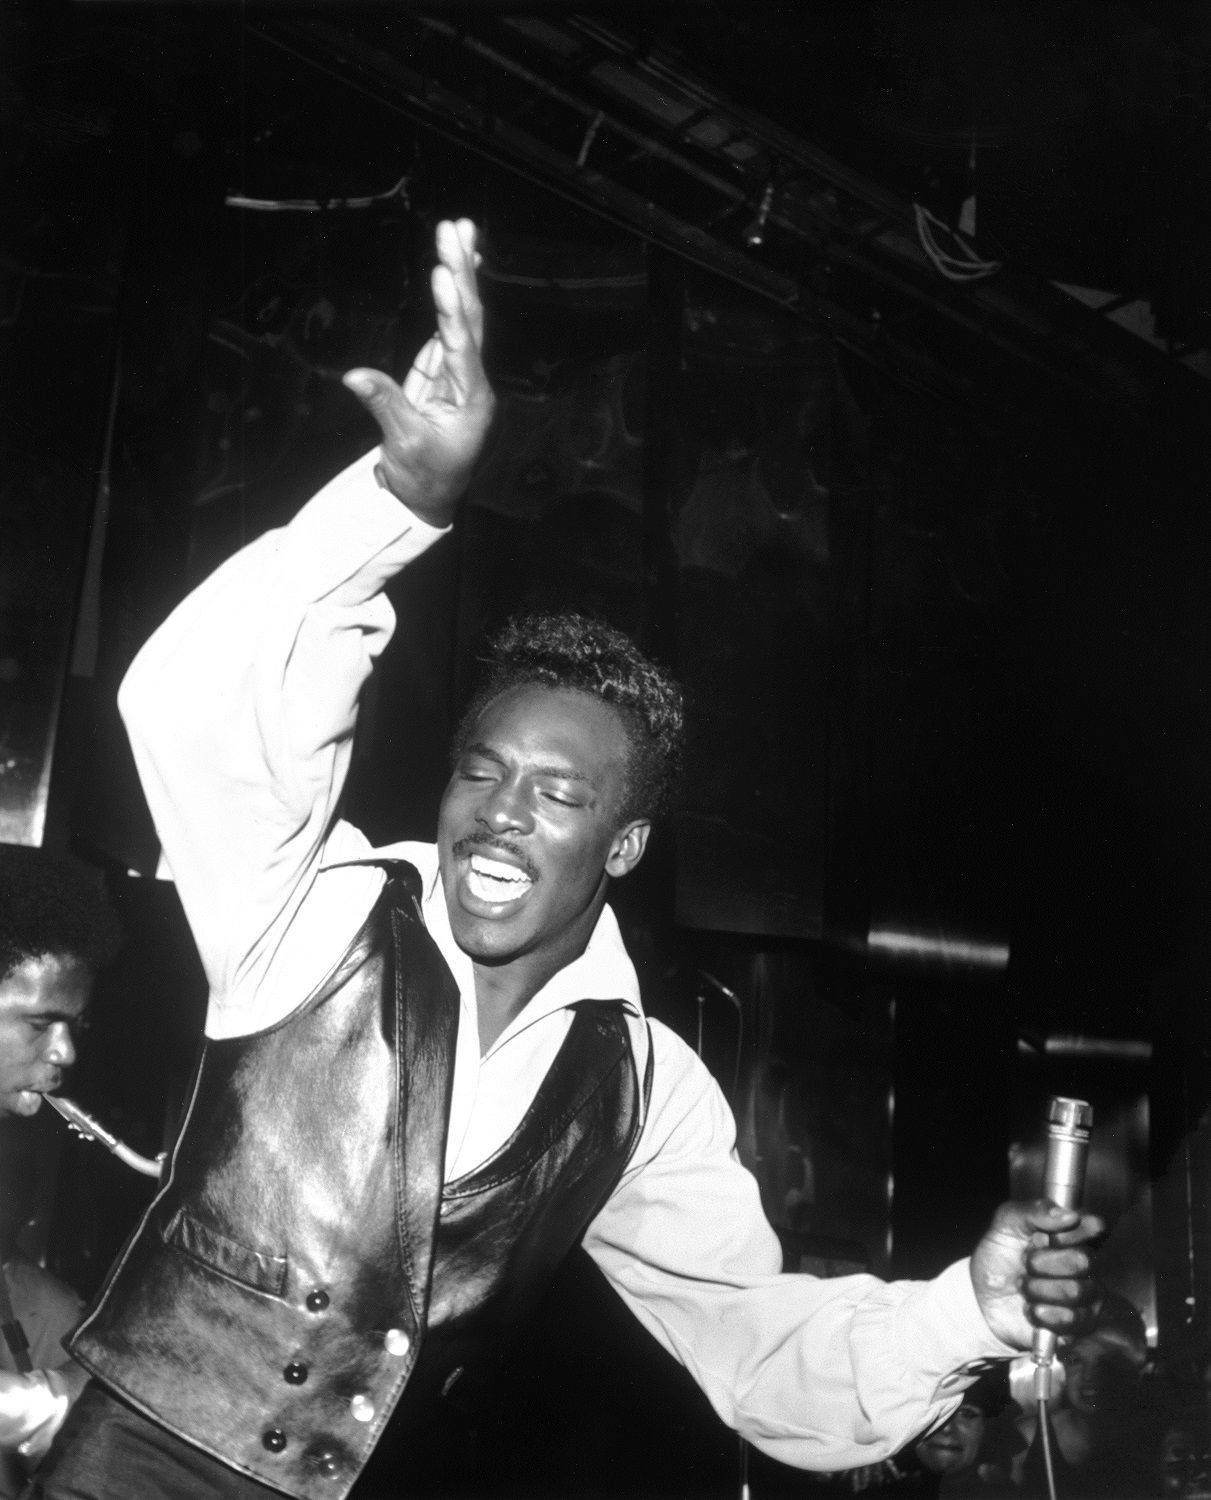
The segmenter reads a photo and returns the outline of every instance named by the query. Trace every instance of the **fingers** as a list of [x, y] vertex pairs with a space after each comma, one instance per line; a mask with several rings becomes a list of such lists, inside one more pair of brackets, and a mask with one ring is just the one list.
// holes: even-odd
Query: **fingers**
[[1044, 1275], [1028, 1271], [1023, 1283], [1023, 1291], [1029, 1301], [1059, 1305], [1090, 1305], [1094, 1299], [1088, 1280], [1078, 1272], [1070, 1276]]
[[438, 334], [444, 346], [452, 352], [459, 352], [473, 342], [473, 331], [465, 311], [458, 281], [448, 265], [440, 261], [431, 272], [431, 291], [437, 318]]
[[1093, 1248], [1092, 1241], [1100, 1230], [1100, 1222], [1084, 1215], [1077, 1224], [1052, 1235], [1035, 1234], [1025, 1249], [1023, 1289], [1029, 1301], [1086, 1304], [1095, 1298], [1097, 1288], [1092, 1278]]
[[1044, 1328], [1058, 1335], [1073, 1335], [1086, 1331], [1093, 1320], [1093, 1309], [1086, 1304], [1070, 1305], [1048, 1302], [1028, 1303], [1027, 1315], [1032, 1325]]
[[1022, 1288], [1027, 1318], [1032, 1325], [1045, 1328], [1059, 1335], [1079, 1333], [1089, 1326], [1096, 1312], [1096, 1302], [1073, 1283], [1053, 1282], [1025, 1282]]
[[1035, 1244], [1072, 1245], [1086, 1243], [1099, 1237], [1104, 1231], [1104, 1223], [1099, 1217], [1073, 1209], [1066, 1209], [1043, 1198], [1029, 1202], [1013, 1202], [1001, 1205], [994, 1220], [994, 1230], [1011, 1233]]
[[1033, 1246], [1026, 1252], [1022, 1291], [1031, 1322], [1060, 1334], [1076, 1332], [1087, 1324], [1095, 1310], [1099, 1297], [1099, 1289], [1091, 1274], [1091, 1253], [1085, 1246]]
[[476, 249], [477, 230], [471, 220], [440, 221], [436, 233], [438, 260], [430, 279], [437, 320], [437, 333], [420, 351], [400, 387], [381, 372], [370, 369], [353, 369], [342, 378], [345, 385], [358, 396], [380, 425], [402, 393], [406, 400], [415, 405], [442, 375], [449, 381], [445, 394], [466, 399], [484, 383], [480, 353], [483, 335], [483, 308], [478, 292], [476, 269], [479, 259]]
[[403, 396], [414, 405], [419, 405], [426, 391], [430, 389], [441, 373], [444, 357], [444, 351], [440, 339], [434, 336], [425, 343], [415, 357], [402, 385]]
[[1049, 1240], [1031, 1244], [1027, 1247], [1025, 1258], [1026, 1273], [1042, 1277], [1083, 1277], [1088, 1275], [1092, 1264], [1093, 1250], [1088, 1244], [1064, 1244]]
[[479, 257], [476, 250], [477, 234], [475, 225], [468, 218], [455, 221], [443, 221], [437, 226], [436, 241], [438, 264], [434, 269], [431, 284], [438, 320], [439, 333], [446, 348], [452, 352], [462, 352], [471, 344], [477, 352], [482, 345], [483, 315], [476, 273]]

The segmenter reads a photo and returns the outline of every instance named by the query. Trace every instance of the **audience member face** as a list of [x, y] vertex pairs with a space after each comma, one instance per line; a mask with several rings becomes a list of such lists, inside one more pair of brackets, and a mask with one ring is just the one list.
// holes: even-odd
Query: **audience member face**
[[74, 1030], [81, 1022], [90, 997], [92, 975], [74, 955], [49, 954], [20, 961], [0, 980], [0, 1115], [32, 1115], [39, 1109], [43, 1093], [56, 1091], [75, 1060]]
[[987, 1417], [981, 1406], [965, 1401], [944, 1425], [916, 1444], [916, 1453], [923, 1466], [933, 1473], [948, 1475], [964, 1471], [975, 1465], [986, 1431]]
[[1089, 1337], [1077, 1340], [1064, 1351], [1062, 1358], [1065, 1369], [1064, 1398], [1072, 1409], [1085, 1416], [1104, 1416], [1123, 1407], [1135, 1380], [1135, 1373], [1130, 1363], [1120, 1349], [1103, 1339]]
[[1182, 1419], [1175, 1419], [1164, 1432], [1160, 1449], [1161, 1471], [1161, 1494], [1181, 1496], [1197, 1494], [1198, 1475], [1206, 1473], [1206, 1460], [1198, 1434], [1202, 1424], [1201, 1415], [1192, 1415]]

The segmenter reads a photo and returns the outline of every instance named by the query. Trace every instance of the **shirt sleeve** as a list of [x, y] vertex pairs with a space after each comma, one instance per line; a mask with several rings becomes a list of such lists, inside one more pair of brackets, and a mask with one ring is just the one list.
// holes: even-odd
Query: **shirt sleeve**
[[355, 857], [367, 847], [361, 835], [333, 815], [347, 773], [360, 691], [393, 630], [394, 616], [382, 588], [391, 577], [441, 535], [378, 486], [373, 474], [377, 449], [351, 465], [322, 489], [285, 528], [267, 533], [230, 558], [180, 605], [140, 652], [121, 686], [119, 704], [169, 871], [176, 883], [211, 988], [208, 1033], [227, 1035], [272, 1023], [298, 1004], [342, 949], [371, 902], [378, 871], [363, 866], [315, 880], [322, 859]]
[[734, 1120], [718, 1086], [694, 1053], [660, 1022], [651, 1022], [654, 1061], [652, 1097], [636, 1153], [611, 1199], [588, 1229], [585, 1247], [643, 1326], [690, 1371], [723, 1421], [771, 1457], [796, 1467], [826, 1471], [857, 1467], [889, 1456], [949, 1412], [984, 1361], [1014, 1354], [990, 1331], [976, 1303], [967, 1263], [961, 1261], [931, 1282], [886, 1282], [867, 1274], [828, 1279], [781, 1271], [781, 1247], [760, 1206], [756, 1181], [736, 1157]]
[[[83, 1304], [81, 1298], [67, 1284], [35, 1264], [21, 1259], [14, 1259], [4, 1267], [14, 1309], [28, 1340], [30, 1360], [35, 1367], [54, 1368], [67, 1363], [68, 1357], [61, 1341], [78, 1323]], [[4, 1366], [12, 1368], [11, 1361]]]

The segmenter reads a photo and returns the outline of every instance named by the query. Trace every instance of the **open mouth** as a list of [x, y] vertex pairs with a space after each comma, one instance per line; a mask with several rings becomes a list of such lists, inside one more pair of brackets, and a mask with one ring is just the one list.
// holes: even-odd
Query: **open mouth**
[[495, 906], [506, 905], [519, 901], [532, 887], [533, 879], [517, 866], [480, 854], [471, 854], [464, 879], [467, 891], [476, 901]]

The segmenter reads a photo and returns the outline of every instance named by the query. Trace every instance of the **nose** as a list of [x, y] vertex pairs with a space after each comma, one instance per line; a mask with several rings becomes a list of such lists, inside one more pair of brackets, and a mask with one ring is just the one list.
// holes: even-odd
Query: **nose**
[[45, 1054], [48, 1061], [58, 1068], [67, 1068], [73, 1065], [76, 1059], [76, 1050], [70, 1027], [67, 1023], [59, 1021], [48, 1029]]
[[510, 832], [529, 833], [534, 826], [533, 811], [525, 788], [517, 779], [509, 778], [495, 783], [479, 814], [494, 834]]

